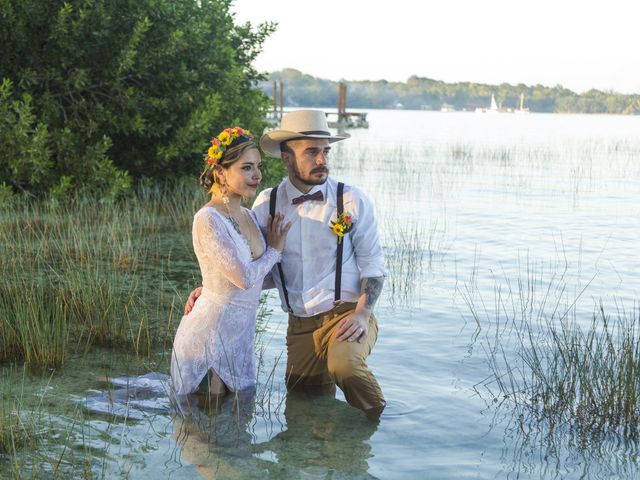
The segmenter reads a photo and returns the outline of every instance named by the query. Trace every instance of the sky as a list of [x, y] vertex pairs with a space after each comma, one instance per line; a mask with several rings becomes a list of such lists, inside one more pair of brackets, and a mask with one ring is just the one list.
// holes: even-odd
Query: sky
[[255, 65], [259, 70], [269, 72], [291, 67], [319, 78], [334, 80], [372, 80], [405, 81], [413, 75], [451, 82], [466, 81], [493, 84], [501, 83], [554, 86], [561, 85], [578, 93], [594, 88], [625, 93], [640, 93], [640, 6], [635, 0], [580, 1], [572, 0], [394, 0], [384, 2], [379, 0], [234, 0], [231, 9], [238, 23], [250, 22], [255, 25], [268, 21], [278, 22], [278, 30], [267, 39]]

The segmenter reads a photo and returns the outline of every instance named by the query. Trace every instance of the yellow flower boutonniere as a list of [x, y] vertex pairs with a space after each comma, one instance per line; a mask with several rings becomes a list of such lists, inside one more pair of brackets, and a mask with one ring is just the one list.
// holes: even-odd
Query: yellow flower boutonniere
[[353, 222], [350, 214], [344, 212], [338, 216], [336, 221], [331, 221], [331, 229], [337, 236], [337, 243], [340, 244], [344, 236], [352, 230], [353, 226]]

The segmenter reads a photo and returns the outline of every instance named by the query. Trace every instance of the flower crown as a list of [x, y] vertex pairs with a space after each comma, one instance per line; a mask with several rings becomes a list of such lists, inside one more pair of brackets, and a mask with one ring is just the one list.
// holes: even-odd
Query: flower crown
[[236, 127], [224, 129], [217, 137], [212, 138], [211, 145], [208, 150], [205, 159], [209, 165], [213, 165], [217, 164], [233, 141], [242, 136], [246, 137], [248, 140], [252, 140], [254, 137], [250, 131], [237, 126]]

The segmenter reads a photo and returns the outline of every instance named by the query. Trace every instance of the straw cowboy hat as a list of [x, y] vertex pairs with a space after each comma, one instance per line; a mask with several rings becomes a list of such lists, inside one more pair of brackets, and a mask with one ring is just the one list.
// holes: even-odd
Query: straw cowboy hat
[[327, 122], [325, 113], [319, 110], [296, 110], [284, 115], [281, 122], [281, 128], [277, 130], [272, 130], [265, 133], [260, 140], [260, 147], [267, 154], [272, 157], [281, 158], [280, 144], [287, 140], [307, 138], [314, 139], [327, 139], [332, 143], [343, 140], [350, 137], [350, 134], [331, 135]]

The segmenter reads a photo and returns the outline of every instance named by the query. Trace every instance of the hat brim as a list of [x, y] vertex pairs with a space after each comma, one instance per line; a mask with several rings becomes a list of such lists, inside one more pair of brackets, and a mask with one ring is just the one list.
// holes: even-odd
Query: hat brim
[[283, 130], [274, 130], [264, 133], [260, 140], [260, 146], [264, 153], [275, 158], [281, 158], [280, 144], [285, 141], [296, 139], [302, 139], [306, 138], [313, 139], [325, 139], [329, 140], [329, 143], [333, 143], [350, 138], [350, 134], [345, 133], [338, 135], [310, 134], [302, 134], [298, 132]]

